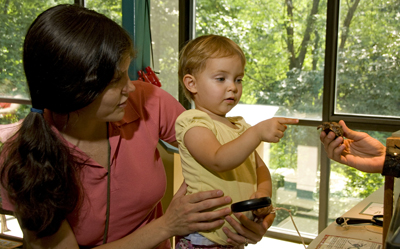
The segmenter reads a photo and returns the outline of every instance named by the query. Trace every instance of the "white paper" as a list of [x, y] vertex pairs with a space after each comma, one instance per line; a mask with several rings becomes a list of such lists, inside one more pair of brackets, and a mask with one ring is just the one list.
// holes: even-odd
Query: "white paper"
[[383, 209], [384, 211], [383, 204], [381, 203], [376, 203], [372, 202], [359, 214], [374, 215], [383, 215]]
[[329, 235], [325, 235], [325, 236], [316, 248], [317, 249], [380, 249], [382, 248], [382, 244], [380, 243], [369, 241], [351, 238]]

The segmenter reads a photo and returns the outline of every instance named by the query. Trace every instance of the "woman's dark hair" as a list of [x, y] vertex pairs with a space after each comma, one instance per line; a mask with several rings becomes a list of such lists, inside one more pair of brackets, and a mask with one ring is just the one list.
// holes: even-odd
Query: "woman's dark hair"
[[[36, 109], [49, 109], [52, 113], [66, 114], [80, 109], [92, 103], [112, 80], [121, 61], [128, 56], [133, 56], [133, 44], [127, 32], [113, 21], [101, 14], [76, 5], [58, 5], [47, 10], [38, 16], [31, 25], [25, 38], [23, 52], [23, 63], [32, 103], [32, 107]], [[80, 170], [82, 163], [72, 152], [63, 139], [53, 131], [41, 113], [31, 112], [24, 120], [18, 132], [4, 144], [1, 154], [2, 161], [1, 168], [1, 183], [7, 192], [9, 199], [14, 206], [15, 212], [23, 227], [36, 233], [38, 238], [51, 235], [58, 231], [62, 221], [79, 206], [83, 192], [80, 182]]]

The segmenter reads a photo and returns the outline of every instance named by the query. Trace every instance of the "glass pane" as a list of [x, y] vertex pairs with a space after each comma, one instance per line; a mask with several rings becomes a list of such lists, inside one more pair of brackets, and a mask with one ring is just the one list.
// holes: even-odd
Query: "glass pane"
[[400, 43], [399, 33], [400, 29], [399, 14], [399, 0], [379, 0], [377, 1], [342, 1], [340, 7], [340, 29], [338, 49], [339, 50], [337, 70], [337, 77], [335, 113], [340, 114], [350, 114], [384, 116], [394, 116], [399, 117], [399, 105], [400, 93], [398, 86], [400, 79], [399, 71], [400, 67]]
[[[319, 172], [320, 168], [319, 163], [320, 143], [318, 138], [319, 134], [314, 127], [294, 126], [290, 126], [285, 133], [285, 135], [279, 143], [273, 144], [264, 143], [264, 152], [263, 157], [270, 170], [273, 181], [273, 202], [276, 207], [282, 207], [291, 210], [296, 225], [303, 235], [316, 236], [318, 232], [319, 200]], [[293, 224], [288, 212], [283, 210], [278, 210], [276, 218], [273, 224], [273, 228], [285, 232], [296, 232]]]
[[1, 28], [0, 31], [0, 97], [16, 97], [29, 98], [28, 90], [23, 69], [22, 58], [22, 48], [24, 37], [29, 26], [37, 16], [39, 14], [45, 10], [57, 4], [68, 3], [73, 4], [75, 0], [27, 0], [23, 1], [19, 0], [0, 0], [0, 6], [2, 6], [0, 17]]
[[85, 0], [85, 6], [89, 9], [95, 10], [95, 11], [103, 14], [116, 22], [120, 25], [122, 25], [122, 11], [121, 7], [122, 1], [120, 0]]
[[151, 31], [153, 46], [154, 71], [159, 74], [157, 75], [162, 85], [162, 88], [168, 92], [178, 100], [178, 87], [179, 83], [178, 78], [178, 68], [179, 40], [178, 36], [179, 32], [179, 0], [151, 0], [150, 4], [151, 8]]
[[326, 10], [326, 0], [316, 1], [305, 0], [301, 1], [239, 0], [224, 0], [218, 1], [196, 0], [196, 35], [211, 34], [217, 34], [229, 37], [233, 40], [243, 49], [247, 59], [246, 72], [243, 85], [243, 94], [240, 103], [247, 104], [267, 105], [278, 108], [276, 115], [318, 120], [322, 120], [322, 98], [323, 76], [325, 48]]
[[[328, 217], [330, 222], [334, 222], [335, 220], [379, 188], [384, 184], [384, 177], [380, 174], [365, 173], [345, 165], [343, 165], [331, 160], [330, 187], [329, 210]], [[390, 137], [392, 133], [386, 132], [364, 131], [384, 144], [386, 144], [386, 138]]]
[[[14, 103], [0, 103], [0, 125], [6, 124], [15, 123], [24, 118], [30, 112], [30, 108], [31, 106]], [[0, 141], [1, 143], [1, 139], [0, 137]]]
[[[150, 14], [151, 34], [152, 38], [153, 50], [154, 68], [152, 68], [156, 73], [162, 85], [162, 88], [178, 99], [178, 83], [179, 85], [177, 68], [179, 49], [179, 39], [178, 41], [179, 27], [178, 23], [179, 17], [179, 0], [169, 0], [165, 1], [157, 0], [151, 0], [150, 5], [151, 9]], [[86, 7], [90, 8], [104, 14], [115, 21], [122, 26], [122, 21], [121, 0], [86, 0]]]
[[[271, 172], [274, 185], [274, 192], [273, 199], [276, 207], [282, 207], [291, 210], [296, 225], [302, 234], [318, 235], [319, 194], [319, 157], [320, 149], [319, 134], [314, 127], [294, 126], [289, 126], [282, 140], [276, 144], [269, 144], [269, 146], [265, 143], [265, 147], [270, 147], [270, 149], [264, 151], [269, 153], [269, 162], [264, 159], [268, 166]], [[274, 229], [295, 231], [294, 226], [288, 212], [283, 210], [278, 210], [276, 218], [273, 224]]]

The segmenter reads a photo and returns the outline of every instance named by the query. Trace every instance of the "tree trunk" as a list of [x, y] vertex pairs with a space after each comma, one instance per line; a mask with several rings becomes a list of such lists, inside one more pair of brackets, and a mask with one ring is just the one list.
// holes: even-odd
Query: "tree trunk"
[[355, 0], [353, 3], [353, 4], [349, 9], [348, 11], [345, 19], [343, 25], [341, 39], [339, 47], [339, 50], [343, 49], [345, 45], [346, 40], [347, 40], [350, 28], [350, 25], [355, 12], [359, 4], [360, 0]]
[[313, 0], [312, 8], [310, 13], [307, 19], [307, 24], [304, 36], [300, 46], [300, 51], [298, 56], [296, 58], [296, 53], [293, 38], [293, 8], [294, 10], [293, 4], [291, 0], [286, 0], [287, 12], [288, 18], [290, 20], [286, 22], [286, 30], [288, 38], [287, 39], [287, 47], [290, 54], [289, 63], [289, 70], [295, 68], [302, 69], [305, 57], [307, 53], [307, 47], [310, 41], [311, 37], [311, 33], [313, 32], [315, 21], [315, 15], [318, 14], [318, 9], [320, 0]]
[[290, 54], [289, 60], [290, 62], [289, 67], [290, 69], [294, 67], [295, 67], [296, 57], [296, 55], [294, 50], [294, 46], [293, 33], [294, 35], [293, 26], [293, 5], [291, 0], [285, 0], [287, 8], [288, 21], [285, 22], [286, 25], [287, 39], [286, 41], [288, 50]]
[[8, 8], [10, 3], [10, 0], [6, 0], [4, 6], [3, 13], [5, 16], [8, 12]]
[[314, 48], [312, 54], [312, 69], [313, 71], [317, 70], [318, 59], [319, 59], [318, 55], [318, 51], [320, 44], [319, 45], [320, 37], [317, 31], [314, 32], [315, 37], [314, 44]]
[[318, 14], [318, 9], [320, 0], [313, 0], [313, 4], [310, 15], [308, 16], [307, 20], [307, 24], [304, 36], [302, 42], [300, 46], [300, 51], [299, 55], [296, 60], [297, 68], [302, 69], [302, 68], [307, 51], [308, 45], [310, 42], [311, 37], [311, 33], [313, 32], [315, 21], [315, 15]]

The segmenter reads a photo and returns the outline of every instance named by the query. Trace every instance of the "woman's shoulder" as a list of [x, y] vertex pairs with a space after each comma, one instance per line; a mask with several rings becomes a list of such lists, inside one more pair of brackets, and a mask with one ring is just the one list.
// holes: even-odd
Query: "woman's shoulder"
[[162, 106], [165, 108], [176, 108], [179, 112], [183, 112], [184, 110], [183, 106], [169, 93], [163, 89], [150, 83], [138, 80], [132, 82], [136, 89], [130, 95], [129, 101], [136, 106]]
[[9, 124], [4, 124], [0, 125], [0, 142], [3, 143], [15, 134], [19, 129], [21, 125], [23, 120], [22, 119], [17, 122]]
[[134, 86], [135, 86], [136, 90], [131, 93], [136, 94], [143, 94], [151, 96], [157, 96], [167, 94], [169, 95], [170, 94], [163, 89], [150, 83], [139, 80], [138, 80], [131, 81]]

